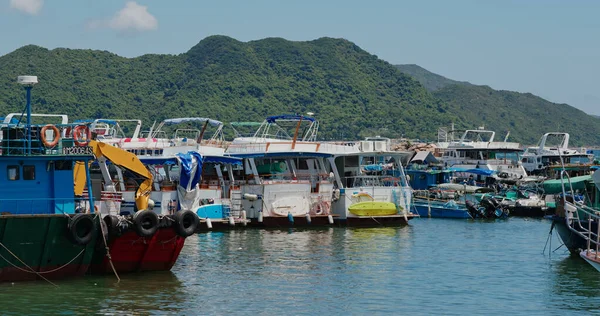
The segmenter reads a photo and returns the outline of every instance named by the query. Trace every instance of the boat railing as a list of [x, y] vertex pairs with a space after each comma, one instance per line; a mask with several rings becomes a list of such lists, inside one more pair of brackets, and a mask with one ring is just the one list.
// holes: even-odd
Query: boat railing
[[395, 186], [402, 186], [403, 182], [400, 177], [395, 177], [387, 175], [379, 175], [375, 176], [349, 176], [344, 178], [349, 187], [366, 186], [392, 187]]
[[[2, 138], [0, 148], [2, 155], [20, 156], [55, 155], [85, 155], [92, 156], [92, 148], [84, 145], [78, 145], [71, 132], [78, 124], [31, 125], [31, 143], [28, 147], [27, 130], [23, 125], [9, 124], [0, 124]], [[83, 143], [89, 141], [84, 135], [83, 139], [78, 140]]]

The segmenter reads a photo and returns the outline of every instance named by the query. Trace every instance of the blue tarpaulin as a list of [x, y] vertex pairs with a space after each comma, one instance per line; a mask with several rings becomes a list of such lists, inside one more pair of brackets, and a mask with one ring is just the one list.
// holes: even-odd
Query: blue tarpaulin
[[191, 151], [187, 153], [181, 153], [177, 154], [177, 159], [179, 160], [180, 172], [180, 186], [186, 188], [191, 189], [195, 188], [200, 181], [201, 177], [202, 166], [203, 160], [201, 155], [197, 152]]
[[480, 175], [489, 176], [494, 174], [496, 172], [492, 170], [482, 169], [475, 169], [477, 168], [472, 169], [462, 168], [452, 167], [448, 169], [449, 171], [458, 172], [470, 173]]

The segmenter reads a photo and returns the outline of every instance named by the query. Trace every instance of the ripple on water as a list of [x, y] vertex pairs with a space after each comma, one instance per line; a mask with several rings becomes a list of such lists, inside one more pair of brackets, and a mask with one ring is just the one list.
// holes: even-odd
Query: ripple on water
[[[549, 256], [541, 254], [550, 226], [548, 221], [512, 218], [504, 221], [489, 222], [431, 219], [414, 219], [408, 227], [384, 228], [335, 228], [296, 230], [246, 230], [200, 234], [189, 238], [172, 272], [122, 275], [122, 282], [116, 285], [112, 276], [60, 281], [58, 290], [41, 282], [0, 285], [0, 298], [3, 313], [26, 314], [222, 314], [226, 313], [270, 315], [277, 314], [341, 314], [390, 313], [459, 315], [478, 314], [562, 315], [598, 311], [600, 307], [600, 274], [579, 258], [571, 257], [561, 249]], [[560, 243], [556, 236], [551, 247], [556, 248]]]

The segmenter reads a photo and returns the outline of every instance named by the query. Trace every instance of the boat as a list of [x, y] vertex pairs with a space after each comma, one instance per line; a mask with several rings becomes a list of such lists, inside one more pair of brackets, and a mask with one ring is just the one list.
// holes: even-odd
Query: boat
[[[556, 195], [556, 209], [554, 214], [546, 217], [552, 220], [551, 232], [556, 230], [564, 244], [572, 254], [581, 255], [585, 250], [586, 260], [590, 259], [592, 252], [595, 257], [595, 250], [599, 244], [598, 239], [599, 220], [598, 215], [600, 208], [600, 173], [596, 172], [589, 177], [574, 179], [569, 177], [567, 170], [561, 171], [561, 192]], [[575, 187], [583, 187], [587, 194], [583, 195], [577, 192]], [[552, 182], [550, 188], [554, 188], [556, 183]]]
[[[325, 145], [315, 141], [318, 123], [313, 117], [292, 114], [269, 116], [260, 124], [251, 124], [234, 122], [236, 127], [244, 126], [258, 129], [248, 137], [238, 132], [225, 153], [231, 157], [241, 158], [243, 162], [241, 166], [233, 166], [233, 186], [239, 188], [235, 194], [241, 198], [241, 206], [252, 225], [264, 227], [278, 227], [332, 225], [334, 221], [331, 209], [333, 194], [333, 180], [326, 168], [326, 159], [333, 155], [321, 151]], [[286, 128], [291, 129], [293, 133], [287, 132]]]
[[554, 166], [560, 169], [569, 168], [572, 164], [578, 167], [583, 164], [592, 164], [594, 160], [594, 155], [590, 153], [581, 152], [575, 149], [569, 149], [569, 142], [570, 136], [568, 133], [556, 132], [552, 132], [543, 134], [537, 146], [533, 147], [527, 147], [521, 157], [521, 162], [523, 166], [528, 173], [533, 175], [545, 173], [548, 167]]
[[[439, 160], [443, 162], [446, 168], [479, 169], [491, 171], [495, 173], [493, 178], [512, 179], [521, 179], [527, 176], [527, 172], [521, 163], [519, 156], [521, 152], [521, 147], [519, 143], [513, 142], [507, 142], [508, 133], [503, 141], [499, 142], [494, 140], [496, 132], [479, 128], [480, 129], [456, 130], [453, 129], [449, 131], [441, 128], [438, 132], [438, 140], [436, 152]], [[487, 178], [493, 175], [477, 175], [477, 182], [485, 182]], [[454, 140], [454, 135], [462, 132], [462, 136], [458, 140]]]
[[[327, 160], [327, 167], [333, 178], [335, 187], [332, 209], [337, 222], [341, 225], [354, 226], [405, 225], [413, 218], [419, 216], [411, 209], [412, 190], [407, 180], [403, 165], [407, 164], [412, 154], [411, 152], [398, 151], [391, 151], [391, 139], [377, 136], [354, 142], [327, 142], [328, 146], [321, 146], [320, 150], [331, 155]], [[375, 207], [380, 208], [377, 215], [366, 215], [373, 213], [358, 212], [363, 208]], [[368, 204], [356, 197], [365, 194], [374, 199]]]
[[[38, 81], [36, 76], [18, 76], [18, 83], [24, 85], [26, 92], [26, 111], [7, 115], [0, 127], [2, 137], [0, 161], [0, 177], [2, 197], [0, 203], [0, 282], [12, 282], [30, 280], [52, 280], [83, 275], [88, 271], [99, 234], [99, 217], [93, 208], [85, 208], [86, 201], [74, 195], [73, 178], [75, 161], [82, 161], [86, 167], [81, 171], [88, 173], [87, 163], [95, 159], [91, 149], [77, 145], [80, 140], [63, 136], [66, 128], [79, 129], [61, 115], [32, 115], [31, 90]], [[58, 124], [39, 125], [31, 123], [34, 116], [40, 121], [61, 120]], [[87, 203], [93, 203], [93, 194], [87, 198]], [[86, 187], [93, 192], [88, 182]]]
[[[238, 188], [232, 183], [234, 165], [241, 165], [241, 159], [225, 156], [225, 149], [223, 145], [222, 122], [210, 118], [194, 117], [164, 119], [160, 124], [154, 123], [149, 131], [141, 131], [141, 121], [133, 120], [98, 119], [91, 121], [92, 130], [97, 134], [102, 136], [101, 141], [114, 145], [136, 155], [150, 169], [154, 176], [153, 184], [151, 187], [150, 198], [155, 206], [157, 214], [168, 214], [185, 199], [193, 199], [187, 203], [201, 220], [197, 231], [223, 229], [238, 226], [245, 226], [248, 222], [241, 208], [241, 199]], [[196, 188], [189, 188], [194, 194], [182, 194], [183, 190], [180, 186], [180, 162], [178, 155], [194, 152], [200, 155], [198, 167], [201, 177]], [[114, 172], [113, 179], [118, 185], [118, 191], [123, 192], [124, 202], [123, 212], [132, 212], [134, 206], [135, 187], [129, 186], [122, 173]], [[136, 122], [133, 134], [125, 136], [119, 123], [130, 121]], [[164, 130], [166, 126], [173, 127], [177, 125], [172, 135], [169, 138]], [[209, 139], [204, 138], [209, 132], [208, 126], [216, 128]]]
[[460, 204], [453, 200], [435, 200], [429, 198], [425, 199], [417, 197], [413, 197], [413, 207], [421, 217], [440, 218], [472, 219], [472, 216], [464, 203]]
[[[163, 271], [170, 270], [176, 261], [187, 237], [195, 233], [198, 225], [198, 216], [188, 207], [166, 203], [168, 207], [154, 210], [154, 201], [149, 198], [153, 183], [153, 175], [135, 154], [107, 143], [90, 140], [88, 144], [97, 159], [98, 173], [89, 175], [77, 172], [83, 164], [77, 165], [75, 169], [75, 195], [90, 196], [91, 192], [83, 190], [82, 183], [88, 182], [95, 186], [104, 189], [91, 205], [100, 212], [103, 220], [105, 247], [98, 247], [94, 253], [90, 269], [92, 273], [98, 274], [146, 271]], [[133, 183], [132, 198], [136, 201], [131, 209], [127, 211], [125, 192], [117, 190], [116, 186], [120, 184], [119, 179], [115, 182], [110, 171], [109, 162], [121, 177], [127, 172], [133, 178], [138, 178]], [[182, 178], [187, 177], [189, 182], [199, 181], [194, 172], [197, 158], [192, 155], [183, 155], [179, 158], [183, 161], [181, 169]], [[161, 211], [167, 208], [167, 212]]]

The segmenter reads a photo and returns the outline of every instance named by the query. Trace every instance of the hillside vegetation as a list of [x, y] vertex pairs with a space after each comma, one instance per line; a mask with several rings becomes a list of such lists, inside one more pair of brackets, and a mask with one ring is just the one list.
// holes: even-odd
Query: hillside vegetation
[[[499, 131], [513, 126], [514, 139], [519, 141], [537, 139], [548, 126], [555, 128], [557, 122], [564, 121], [565, 130], [572, 133], [574, 140], [591, 144], [600, 144], [598, 127], [590, 127], [578, 111], [566, 105], [556, 105], [530, 95], [527, 105], [514, 104], [502, 97], [492, 97], [495, 91], [453, 90], [456, 84], [441, 85], [432, 93], [410, 76], [346, 40], [326, 38], [305, 42], [293, 42], [278, 38], [241, 42], [225, 36], [211, 36], [201, 41], [187, 52], [179, 55], [145, 55], [135, 58], [124, 58], [105, 51], [58, 49], [50, 50], [30, 44], [0, 58], [0, 109], [2, 113], [23, 111], [24, 91], [15, 83], [18, 75], [37, 75], [40, 82], [33, 90], [34, 113], [66, 113], [73, 119], [106, 118], [140, 118], [147, 128], [157, 119], [191, 116], [209, 117], [223, 121], [262, 121], [266, 115], [313, 112], [320, 123], [320, 139], [353, 139], [370, 135], [436, 139], [437, 128], [455, 123], [459, 127], [474, 127], [482, 124]], [[568, 117], [559, 117], [560, 111], [570, 111]], [[505, 109], [494, 103], [502, 101]], [[525, 102], [514, 97], [513, 102]], [[531, 119], [530, 113], [540, 116]]]
[[531, 94], [500, 90], [495, 90], [487, 86], [474, 85], [470, 83], [457, 81], [432, 73], [423, 68], [416, 65], [397, 65], [398, 69], [419, 81], [438, 99], [449, 106], [452, 112], [463, 119], [467, 124], [460, 127], [474, 128], [481, 126], [496, 131], [496, 138], [500, 140], [510, 131], [509, 141], [516, 141], [534, 146], [545, 132], [570, 132], [572, 145], [600, 145], [600, 119], [566, 104], [556, 104]]

